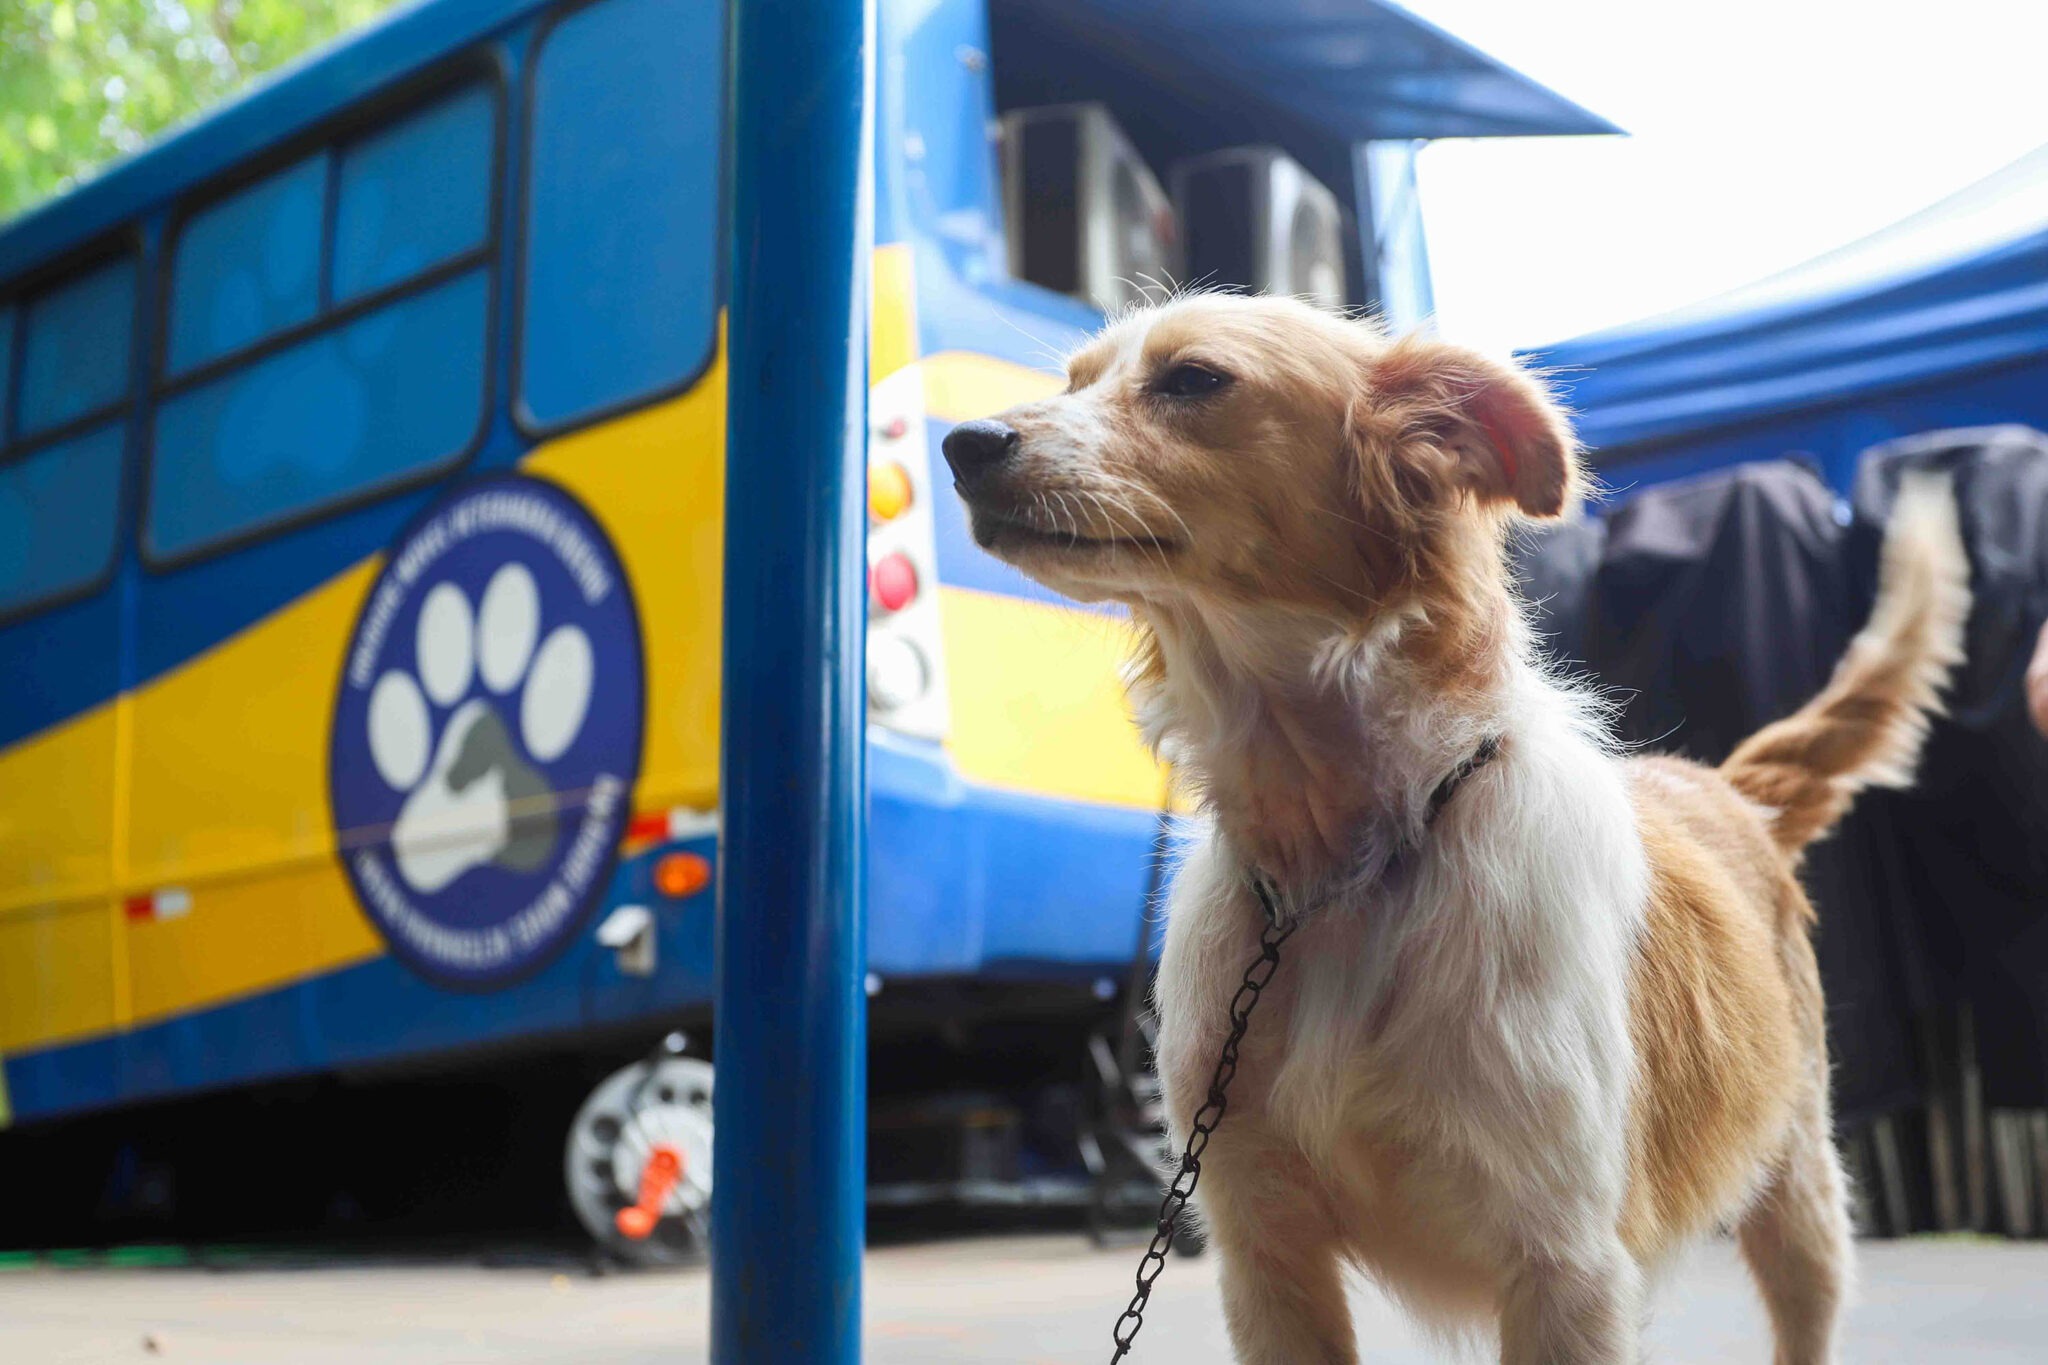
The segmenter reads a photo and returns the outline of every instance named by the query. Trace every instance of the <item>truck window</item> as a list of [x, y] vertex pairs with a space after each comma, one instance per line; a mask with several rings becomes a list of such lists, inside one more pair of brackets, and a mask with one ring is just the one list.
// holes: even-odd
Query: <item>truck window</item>
[[136, 271], [133, 256], [123, 255], [59, 282], [15, 305], [0, 305], [0, 390], [15, 395], [11, 414], [0, 400], [0, 616], [11, 616], [87, 588], [109, 570], [115, 554], [126, 426], [123, 416], [129, 392]]
[[111, 564], [115, 544], [125, 424], [117, 422], [0, 463], [0, 616], [7, 616], [96, 582]]
[[[489, 211], [497, 125], [497, 92], [479, 82], [307, 159], [194, 215], [179, 238], [169, 326], [173, 363], [153, 416], [144, 547], [159, 564], [197, 555], [435, 475], [466, 456], [483, 428], [490, 310]], [[331, 214], [330, 248], [309, 279], [289, 260], [272, 274], [262, 244], [287, 229], [317, 244]], [[208, 367], [181, 375], [176, 362], [204, 356]], [[196, 337], [181, 358], [178, 337]]]
[[518, 382], [520, 419], [531, 428], [552, 429], [652, 398], [683, 384], [708, 360], [714, 339], [717, 303], [722, 6], [695, 0], [601, 0], [569, 14], [544, 34], [533, 74]]
[[24, 310], [17, 437], [31, 437], [85, 417], [124, 398], [128, 392], [136, 281], [133, 257], [125, 255], [34, 296]]
[[238, 350], [287, 327], [312, 320], [319, 308], [318, 270], [328, 164], [325, 152], [269, 175], [187, 220], [174, 245], [167, 351], [168, 368], [178, 373]]
[[488, 234], [496, 105], [489, 90], [476, 86], [397, 126], [353, 144], [342, 155], [335, 229], [333, 295], [338, 304], [395, 285], [481, 244]]

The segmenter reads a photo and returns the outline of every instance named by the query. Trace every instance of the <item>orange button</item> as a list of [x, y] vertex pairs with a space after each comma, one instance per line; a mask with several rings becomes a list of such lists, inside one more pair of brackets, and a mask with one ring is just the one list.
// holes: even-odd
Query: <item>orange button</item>
[[878, 521], [890, 521], [903, 514], [913, 502], [914, 491], [911, 479], [906, 469], [900, 463], [884, 462], [870, 466], [868, 477], [868, 504], [871, 515]]

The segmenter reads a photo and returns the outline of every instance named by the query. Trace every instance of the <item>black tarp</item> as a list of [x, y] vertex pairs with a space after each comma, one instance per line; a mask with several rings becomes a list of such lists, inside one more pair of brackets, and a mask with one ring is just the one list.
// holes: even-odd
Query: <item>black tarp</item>
[[1955, 481], [1975, 594], [1965, 661], [1949, 697], [1950, 717], [1934, 729], [1914, 791], [1876, 795], [1865, 815], [1875, 834], [1871, 896], [1887, 901], [1892, 916], [1915, 927], [1913, 984], [1920, 1003], [1937, 1010], [1969, 1002], [1987, 1106], [2037, 1109], [2048, 1103], [2048, 849], [2048, 743], [2031, 726], [2024, 703], [2023, 675], [2048, 609], [2048, 436], [2028, 428], [2007, 426], [1936, 432], [1889, 442], [1865, 453], [1854, 494], [1855, 519], [1847, 548], [1856, 578], [1872, 580], [1883, 526], [1904, 469], [1917, 467], [1947, 470]]
[[[1748, 733], [1802, 705], [1825, 681], [1868, 606], [1868, 585], [1858, 580], [1848, 548], [1848, 510], [1809, 468], [1788, 460], [1744, 466], [1638, 492], [1602, 519], [1554, 527], [1531, 537], [1518, 551], [1518, 567], [1550, 649], [1572, 671], [1589, 672], [1620, 708], [1617, 728], [1624, 741], [1717, 764]], [[1816, 947], [1827, 989], [1838, 1110], [1846, 1122], [1910, 1105], [1923, 1094], [1924, 1080], [1914, 1021], [1913, 945], [1903, 937], [1895, 906], [1868, 894], [1871, 825], [1859, 811], [1836, 835], [1810, 851], [1803, 877], [1821, 915]]]

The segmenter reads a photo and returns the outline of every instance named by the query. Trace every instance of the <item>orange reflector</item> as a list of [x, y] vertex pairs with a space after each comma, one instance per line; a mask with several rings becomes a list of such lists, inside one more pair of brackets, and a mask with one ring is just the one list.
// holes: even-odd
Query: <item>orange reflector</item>
[[653, 868], [653, 880], [656, 890], [669, 899], [683, 899], [701, 892], [709, 885], [711, 878], [710, 862], [701, 855], [687, 852], [675, 852], [663, 856], [656, 861]]
[[890, 521], [903, 514], [910, 506], [914, 497], [914, 488], [908, 471], [900, 463], [885, 462], [870, 465], [868, 475], [868, 504], [871, 515], [878, 521]]

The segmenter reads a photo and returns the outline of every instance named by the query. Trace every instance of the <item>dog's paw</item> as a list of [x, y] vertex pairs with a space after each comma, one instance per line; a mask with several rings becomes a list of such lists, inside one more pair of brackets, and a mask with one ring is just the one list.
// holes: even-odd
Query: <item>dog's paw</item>
[[390, 668], [379, 677], [370, 696], [367, 722], [370, 755], [380, 779], [405, 798], [390, 833], [394, 860], [402, 878], [417, 893], [436, 893], [474, 869], [491, 863], [526, 872], [546, 864], [557, 840], [557, 797], [541, 768], [568, 753], [582, 729], [590, 703], [594, 671], [591, 641], [576, 624], [558, 626], [543, 638], [539, 593], [530, 571], [513, 561], [495, 571], [475, 608], [461, 588], [443, 581], [427, 591], [418, 619], [414, 669]]

